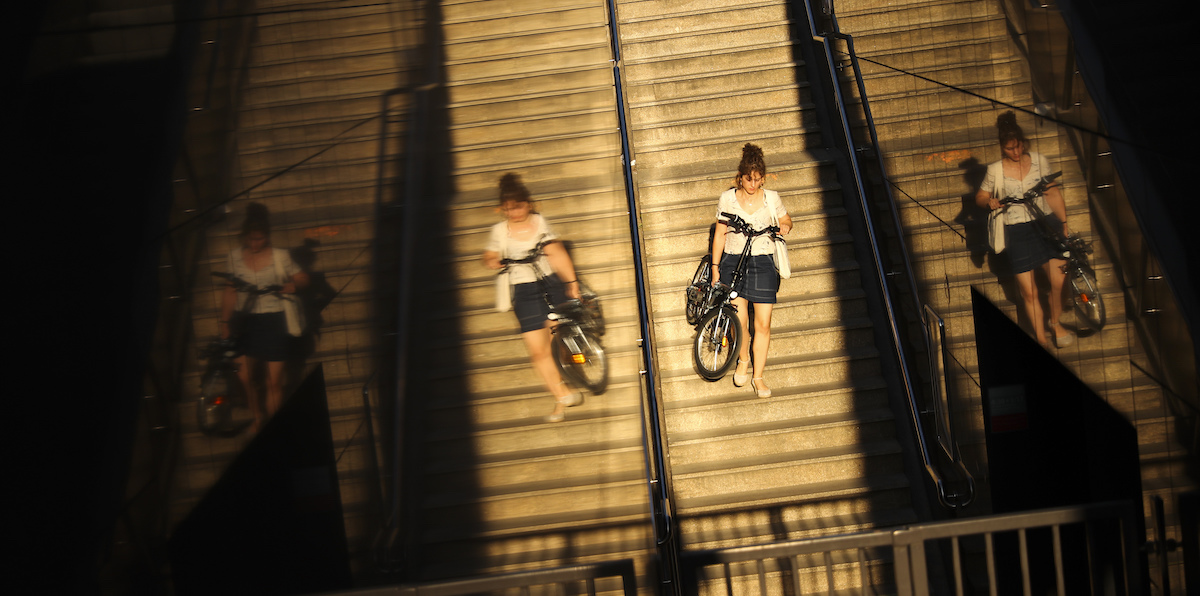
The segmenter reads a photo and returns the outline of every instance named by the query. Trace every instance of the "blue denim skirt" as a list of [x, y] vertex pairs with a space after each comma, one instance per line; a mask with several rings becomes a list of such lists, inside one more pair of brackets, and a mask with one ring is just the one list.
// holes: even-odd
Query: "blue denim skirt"
[[[746, 269], [739, 287], [734, 288], [740, 295], [752, 303], [763, 303], [774, 304], [780, 284], [780, 277], [775, 268], [773, 256], [769, 255], [752, 255], [747, 258]], [[740, 258], [740, 254], [724, 253], [719, 265], [721, 283], [730, 284], [733, 277], [733, 272]]]
[[[1030, 271], [1040, 267], [1051, 259], [1063, 259], [1062, 254], [1055, 248], [1051, 242], [1042, 235], [1035, 222], [1030, 221], [1026, 223], [1005, 225], [1005, 252], [1011, 265], [1014, 274]], [[1063, 224], [1054, 213], [1046, 216], [1043, 220], [1053, 228], [1061, 232]]]
[[[532, 282], [513, 285], [512, 294], [513, 311], [517, 318], [522, 333], [538, 330], [543, 328], [550, 312], [541, 287], [537, 282]], [[564, 286], [555, 274], [551, 274], [547, 279], [551, 298], [555, 305], [561, 304], [567, 300]]]

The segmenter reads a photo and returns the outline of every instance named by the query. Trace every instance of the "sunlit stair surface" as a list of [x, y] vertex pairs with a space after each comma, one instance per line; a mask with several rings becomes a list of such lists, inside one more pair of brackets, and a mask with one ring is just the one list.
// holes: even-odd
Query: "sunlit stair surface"
[[[978, 505], [967, 511], [985, 515], [989, 511], [983, 426], [969, 288], [975, 286], [1013, 318], [1018, 319], [1019, 292], [1010, 278], [995, 270], [996, 260], [988, 254], [982, 216], [974, 212], [973, 199], [978, 182], [968, 178], [968, 168], [1000, 159], [994, 121], [1005, 108], [967, 93], [1000, 100], [1030, 111], [1035, 109], [1027, 64], [1009, 37], [1000, 3], [983, 0], [899, 0], [880, 10], [876, 2], [846, 0], [836, 3], [841, 30], [852, 35], [863, 65], [867, 92], [919, 284], [921, 297], [945, 319], [954, 361], [961, 366], [954, 386], [961, 447], [982, 488]], [[1074, 345], [1052, 351], [1064, 364], [1137, 427], [1147, 515], [1151, 496], [1160, 496], [1165, 500], [1169, 526], [1177, 526], [1176, 496], [1194, 486], [1184, 473], [1186, 452], [1176, 435], [1173, 418], [1163, 404], [1158, 386], [1130, 364], [1143, 358], [1132, 322], [1126, 317], [1119, 276], [1096, 234], [1076, 156], [1052, 122], [1019, 112], [1017, 118], [1030, 140], [1030, 149], [1049, 156], [1054, 171], [1061, 170], [1070, 228], [1095, 244], [1092, 260], [1108, 314], [1102, 333], [1082, 333]]]
[[[377, 528], [368, 526], [366, 511], [372, 489], [366, 481], [370, 474], [361, 389], [373, 371], [371, 293], [372, 244], [376, 228], [375, 207], [380, 181], [391, 175], [388, 164], [395, 163], [403, 125], [380, 126], [384, 95], [405, 84], [408, 74], [400, 57], [413, 36], [399, 3], [341, 7], [329, 2], [259, 0], [256, 8], [255, 29], [246, 68], [234, 135], [237, 153], [233, 169], [235, 199], [228, 204], [226, 217], [209, 229], [194, 303], [194, 333], [197, 343], [208, 342], [217, 332], [222, 288], [209, 278], [209, 271], [228, 271], [228, 253], [240, 244], [238, 238], [247, 203], [256, 200], [269, 208], [272, 246], [291, 250], [294, 258], [304, 259], [317, 291], [331, 300], [310, 323], [303, 361], [289, 364], [290, 383], [293, 387], [307, 368], [320, 362], [324, 368], [348, 543], [356, 573], [362, 570]], [[172, 522], [183, 518], [251, 438], [248, 430], [235, 437], [205, 436], [196, 427], [194, 402], [185, 401], [181, 409], [184, 433]], [[185, 381], [185, 388], [194, 392], [199, 383], [199, 371]], [[248, 425], [249, 413], [243, 407], [234, 411], [237, 421]], [[402, 103], [392, 102], [393, 123], [403, 111]]]
[[[433, 110], [445, 123], [444, 138], [430, 140], [430, 176], [438, 176], [427, 197], [430, 215], [415, 240], [421, 252], [408, 396], [405, 478], [411, 575], [415, 580], [431, 580], [633, 558], [644, 586], [653, 545], [641, 410], [641, 358], [627, 203], [621, 171], [621, 154], [606, 9], [603, 0], [542, 1], [445, 1], [441, 7], [443, 97]], [[547, 422], [555, 400], [533, 370], [513, 312], [495, 312], [495, 273], [481, 264], [491, 225], [500, 221], [498, 182], [509, 171], [520, 175], [532, 194], [536, 208], [568, 244], [579, 278], [599, 294], [608, 329], [602, 340], [610, 365], [608, 388], [601, 396], [584, 392], [584, 404], [567, 409], [565, 422]]]
[[[781, 1], [619, 1], [618, 13], [641, 217], [652, 298], [652, 313], [680, 538], [685, 549], [713, 548], [853, 532], [914, 521], [910, 490], [872, 325], [881, 324], [868, 309], [836, 167], [837, 153], [825, 146], [788, 7]], [[788, 238], [793, 278], [783, 281], [773, 313], [770, 355], [765, 377], [775, 393], [770, 399], [758, 399], [749, 387], [735, 388], [730, 374], [719, 382], [706, 382], [695, 372], [690, 349], [695, 330], [685, 322], [683, 293], [707, 245], [719, 194], [732, 186], [743, 145], [750, 141], [764, 148], [768, 171], [765, 187], [778, 191], [795, 224]]]

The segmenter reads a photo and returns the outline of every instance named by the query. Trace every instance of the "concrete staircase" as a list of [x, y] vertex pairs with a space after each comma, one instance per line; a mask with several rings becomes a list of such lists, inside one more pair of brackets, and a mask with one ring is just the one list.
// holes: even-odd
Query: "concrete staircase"
[[[259, 0], [255, 38], [250, 53], [235, 134], [234, 194], [244, 191], [226, 209], [228, 216], [210, 229], [193, 306], [197, 346], [216, 336], [222, 288], [209, 280], [208, 271], [228, 271], [228, 255], [236, 245], [247, 201], [259, 201], [270, 209], [273, 247], [290, 249], [298, 262], [303, 258], [316, 288], [332, 300], [309, 325], [312, 336], [304, 361], [290, 364], [290, 380], [293, 386], [313, 364], [324, 368], [347, 536], [355, 567], [362, 566], [377, 527], [366, 519], [370, 492], [368, 450], [361, 390], [376, 365], [372, 356], [371, 268], [378, 177], [392, 181], [403, 128], [395, 123], [383, 133], [380, 115], [385, 94], [409, 81], [403, 51], [413, 42], [412, 24], [403, 19], [404, 3], [338, 8], [324, 2], [296, 0]], [[171, 524], [183, 519], [251, 438], [247, 432], [232, 438], [204, 436], [195, 426], [194, 401], [181, 404], [180, 418], [184, 429]], [[184, 381], [186, 389], [198, 390], [200, 370]], [[404, 107], [392, 102], [392, 123]], [[250, 420], [246, 409], [234, 413], [242, 423]], [[391, 140], [380, 150], [382, 136]]]
[[[979, 513], [989, 512], [983, 427], [977, 372], [969, 287], [975, 285], [1016, 320], [1020, 297], [1010, 278], [997, 277], [992, 259], [985, 259], [986, 231], [971, 202], [979, 181], [963, 181], [972, 159], [980, 166], [999, 159], [994, 123], [1002, 108], [952, 89], [920, 80], [900, 70], [1033, 110], [1033, 98], [1025, 61], [1009, 38], [998, 2], [974, 0], [906, 0], [892, 2], [884, 15], [873, 2], [846, 0], [837, 3], [841, 31], [853, 35], [866, 77], [866, 87], [884, 154], [888, 179], [902, 190], [896, 194], [923, 301], [932, 305], [946, 321], [954, 357], [962, 364], [955, 387], [961, 447], [980, 483]], [[1137, 426], [1148, 515], [1150, 497], [1157, 494], [1166, 500], [1169, 525], [1177, 525], [1174, 496], [1196, 486], [1184, 473], [1186, 452], [1175, 435], [1173, 418], [1163, 405], [1159, 387], [1129, 364], [1140, 359], [1141, 351], [1132, 323], [1126, 316], [1119, 277], [1098, 237], [1094, 236], [1086, 191], [1073, 150], [1051, 123], [1019, 113], [1018, 120], [1031, 140], [1031, 149], [1049, 156], [1056, 170], [1062, 169], [1070, 228], [1095, 242], [1093, 260], [1109, 319], [1102, 333], [1080, 337], [1075, 345], [1054, 351], [1059, 360]]]
[[[712, 548], [852, 532], [916, 521], [896, 428], [881, 364], [859, 270], [837, 171], [838, 154], [826, 147], [788, 10], [784, 2], [756, 0], [619, 1], [618, 14], [641, 216], [652, 295], [652, 313], [679, 532], [685, 549]], [[749, 388], [734, 388], [731, 374], [715, 384], [704, 381], [694, 372], [689, 345], [694, 334], [683, 314], [683, 292], [707, 247], [708, 227], [714, 221], [717, 196], [732, 185], [742, 145], [751, 141], [764, 148], [768, 170], [766, 187], [779, 191], [795, 225], [789, 237], [793, 278], [783, 281], [773, 315], [772, 340], [766, 378], [775, 396], [759, 400]]]
[[[431, 580], [633, 557], [645, 582], [653, 544], [643, 444], [641, 358], [630, 238], [605, 5], [602, 1], [459, 0], [441, 3], [445, 136], [442, 147], [431, 141], [429, 175], [440, 181], [428, 197], [431, 206], [417, 242], [426, 266], [418, 284], [418, 324], [411, 363], [405, 483], [409, 488], [408, 562], [411, 580]], [[554, 401], [531, 367], [514, 314], [495, 312], [495, 274], [480, 263], [491, 225], [499, 221], [498, 181], [507, 171], [519, 173], [535, 197], [536, 207], [569, 245], [578, 274], [600, 295], [608, 327], [603, 341], [610, 363], [609, 385], [604, 395], [585, 394], [584, 405], [568, 409], [565, 423], [546, 423]]]

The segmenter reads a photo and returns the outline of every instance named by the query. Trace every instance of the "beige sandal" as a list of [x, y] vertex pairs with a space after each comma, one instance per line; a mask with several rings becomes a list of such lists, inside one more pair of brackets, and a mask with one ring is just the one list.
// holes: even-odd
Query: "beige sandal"
[[763, 385], [765, 386], [765, 382], [762, 377], [755, 377], [751, 380], [753, 381], [754, 388], [759, 398], [767, 398], [771, 397], [772, 393], [771, 389], [768, 387], [765, 389], [760, 389], [758, 385], [758, 381], [763, 381]]
[[[749, 380], [750, 374], [749, 372], [738, 374], [735, 367], [735, 371], [733, 377], [733, 383], [735, 387], [742, 387], [746, 385]], [[744, 361], [739, 358], [736, 365], [740, 367], [743, 362], [749, 363], [749, 361]]]

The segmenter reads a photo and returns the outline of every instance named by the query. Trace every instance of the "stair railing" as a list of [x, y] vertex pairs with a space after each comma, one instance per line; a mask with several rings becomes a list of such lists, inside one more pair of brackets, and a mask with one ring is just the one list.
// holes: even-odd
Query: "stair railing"
[[640, 338], [639, 345], [642, 352], [644, 368], [641, 372], [643, 384], [643, 442], [646, 447], [647, 465], [650, 479], [649, 486], [656, 541], [659, 551], [660, 579], [664, 593], [679, 593], [678, 554], [681, 548], [674, 527], [674, 501], [666, 442], [662, 430], [665, 426], [665, 411], [659, 399], [654, 333], [650, 317], [650, 298], [646, 265], [643, 255], [643, 241], [640, 233], [641, 223], [633, 170], [635, 162], [630, 143], [627, 118], [628, 106], [623, 90], [624, 78], [620, 48], [620, 37], [615, 0], [606, 0], [608, 11], [610, 44], [612, 55], [614, 87], [622, 148], [622, 168], [627, 201], [629, 208], [629, 222], [635, 274], [635, 293], [638, 301]]
[[[816, 20], [811, 0], [803, 0], [812, 40], [823, 49], [824, 69], [828, 76], [837, 116], [837, 132], [848, 149], [850, 165], [867, 230], [875, 274], [883, 291], [884, 305], [887, 311], [889, 329], [898, 362], [919, 452], [923, 466], [935, 486], [940, 503], [948, 509], [958, 509], [968, 506], [974, 499], [974, 480], [960, 458], [956, 459], [957, 449], [947, 454], [955, 466], [955, 474], [966, 482], [966, 493], [955, 491], [934, 461], [925, 433], [919, 401], [921, 394], [913, 378], [904, 336], [900, 328], [900, 308], [894, 296], [899, 292], [883, 265], [883, 256], [872, 215], [863, 174], [858, 161], [858, 154], [865, 149], [873, 149], [880, 161], [880, 172], [884, 171], [878, 143], [851, 37], [838, 31], [832, 2], [821, 0], [821, 21]], [[838, 71], [833, 61], [834, 49], [830, 40], [830, 36], [844, 41], [848, 47], [873, 147], [869, 148], [856, 147], [850, 127], [845, 98], [837, 79]], [[905, 269], [902, 275], [911, 276], [912, 269], [899, 225], [899, 217], [888, 189], [888, 202], [898, 232], [896, 238], [903, 256]], [[915, 284], [910, 278], [909, 283], [914, 309], [919, 309], [921, 303], [916, 293]], [[833, 31], [818, 31], [817, 22], [830, 22]], [[922, 325], [922, 333], [927, 352], [930, 342], [927, 331]]]

